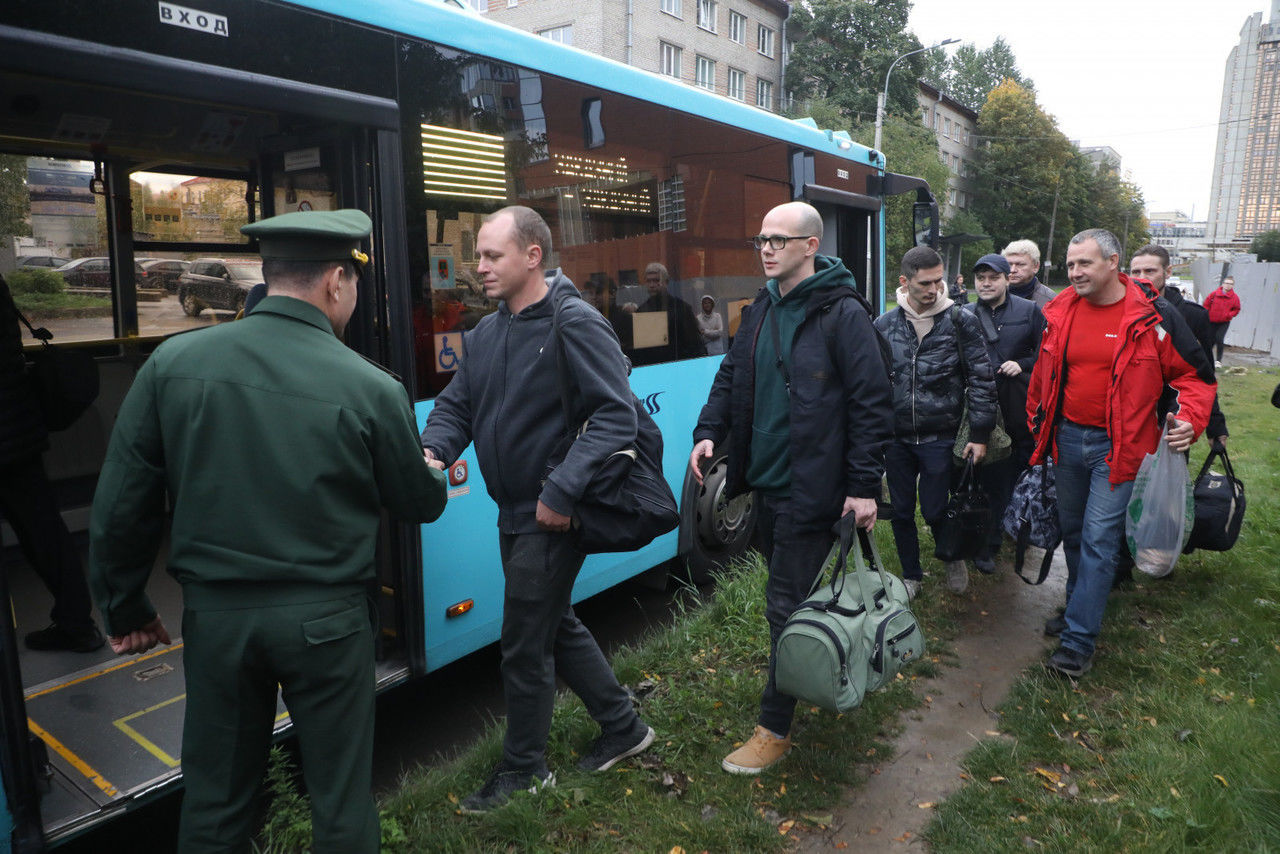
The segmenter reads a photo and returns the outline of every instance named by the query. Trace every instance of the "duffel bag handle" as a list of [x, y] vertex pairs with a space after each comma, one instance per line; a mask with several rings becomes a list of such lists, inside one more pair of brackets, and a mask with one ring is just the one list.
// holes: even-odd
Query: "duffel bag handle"
[[[856, 514], [848, 513], [837, 522], [834, 529], [839, 538], [839, 555], [833, 570], [831, 585], [837, 597], [843, 589], [844, 577], [848, 571], [847, 565], [851, 551], [855, 565], [853, 570], [858, 586], [862, 604], [869, 612], [875, 609], [878, 602], [875, 589], [868, 589], [871, 573], [867, 570], [872, 567], [879, 576], [881, 587], [886, 593], [890, 590], [889, 582], [882, 567], [877, 548], [869, 531], [856, 525]], [[852, 549], [855, 530], [859, 541], [859, 550]], [[839, 576], [841, 587], [835, 588]]]

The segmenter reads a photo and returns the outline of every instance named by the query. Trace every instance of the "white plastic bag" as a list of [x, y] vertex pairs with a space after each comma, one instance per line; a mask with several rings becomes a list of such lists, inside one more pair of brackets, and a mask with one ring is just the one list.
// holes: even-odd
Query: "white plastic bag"
[[1166, 433], [1161, 439], [1154, 453], [1146, 455], [1137, 474], [1126, 514], [1126, 536], [1128, 549], [1134, 558], [1137, 569], [1153, 577], [1163, 577], [1171, 572], [1190, 534], [1194, 521], [1194, 495], [1190, 482], [1186, 454], [1170, 450]]

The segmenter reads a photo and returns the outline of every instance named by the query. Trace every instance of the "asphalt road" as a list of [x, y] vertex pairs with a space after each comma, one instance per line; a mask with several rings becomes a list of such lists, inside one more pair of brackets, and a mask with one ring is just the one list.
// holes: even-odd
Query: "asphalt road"
[[[167, 334], [210, 325], [230, 319], [234, 316], [228, 312], [215, 312], [206, 308], [197, 318], [188, 317], [184, 312], [175, 294], [166, 294], [161, 300], [154, 302], [138, 302], [139, 334], [147, 337]], [[63, 343], [67, 342], [110, 338], [114, 337], [113, 318], [109, 315], [104, 316], [75, 318], [71, 317], [49, 318], [32, 321], [34, 325], [47, 327], [53, 334], [55, 342]]]

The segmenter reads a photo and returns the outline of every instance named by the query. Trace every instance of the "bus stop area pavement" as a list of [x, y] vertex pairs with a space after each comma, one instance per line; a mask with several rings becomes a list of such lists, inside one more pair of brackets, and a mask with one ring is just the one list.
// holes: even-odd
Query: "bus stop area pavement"
[[[950, 643], [954, 657], [944, 663], [936, 677], [916, 681], [923, 702], [919, 708], [904, 713], [890, 760], [870, 766], [868, 779], [859, 787], [846, 791], [833, 811], [831, 825], [800, 836], [794, 852], [856, 851], [862, 854], [877, 852], [917, 852], [929, 850], [921, 834], [935, 814], [933, 808], [963, 784], [961, 762], [970, 749], [983, 739], [1000, 737], [998, 707], [1027, 666], [1039, 666], [1056, 646], [1056, 639], [1043, 636], [1043, 624], [1064, 601], [1066, 566], [1060, 549], [1044, 585], [1030, 586], [1015, 577], [1010, 560], [1000, 560], [997, 575], [989, 578], [973, 574], [956, 638]], [[1031, 549], [1024, 572], [1038, 571], [1041, 552]], [[925, 584], [943, 585], [941, 574], [935, 571]]]

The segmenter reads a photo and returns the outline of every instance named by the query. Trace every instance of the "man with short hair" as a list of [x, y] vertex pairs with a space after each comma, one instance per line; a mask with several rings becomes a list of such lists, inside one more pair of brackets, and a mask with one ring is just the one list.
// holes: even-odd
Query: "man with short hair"
[[[917, 484], [921, 514], [932, 529], [941, 519], [947, 506], [953, 463], [953, 447], [967, 401], [970, 435], [963, 454], [979, 465], [985, 456], [987, 439], [996, 422], [996, 392], [991, 363], [976, 318], [956, 305], [941, 289], [944, 273], [941, 256], [928, 246], [916, 246], [903, 256], [897, 294], [898, 307], [881, 315], [874, 324], [891, 347], [895, 436], [886, 453], [886, 472], [892, 507], [892, 527], [904, 580], [911, 595], [918, 593], [923, 579], [915, 517]], [[968, 568], [963, 560], [946, 561], [947, 588], [957, 596], [968, 588]]]
[[1225, 345], [1225, 336], [1231, 321], [1242, 310], [1239, 295], [1234, 292], [1234, 277], [1226, 276], [1221, 281], [1220, 286], [1205, 298], [1204, 306], [1208, 312], [1213, 338], [1216, 348], [1216, 356], [1215, 367], [1220, 367]]
[[399, 381], [345, 346], [341, 338], [354, 309], [371, 221], [361, 210], [289, 213], [247, 225], [241, 231], [259, 240], [268, 293], [246, 319], [172, 337], [157, 348], [140, 370], [120, 409], [96, 490], [90, 528], [91, 583], [116, 653], [140, 653], [171, 639], [145, 592], [146, 581], [165, 536], [166, 491], [172, 502], [168, 570], [182, 585], [186, 700], [181, 759], [185, 788], [177, 849], [183, 854], [247, 850], [276, 717], [278, 687], [297, 733], [312, 813], [315, 852], [378, 852], [381, 828], [371, 789], [375, 695], [373, 607], [376, 545], [383, 507], [409, 522], [429, 522], [443, 512], [447, 479], [424, 462], [408, 397]]
[[[482, 813], [505, 804], [514, 792], [555, 785], [545, 757], [558, 675], [578, 695], [603, 732], [578, 763], [583, 770], [602, 771], [650, 746], [655, 732], [641, 721], [591, 633], [576, 617], [570, 602], [573, 585], [585, 557], [567, 536], [575, 505], [603, 461], [636, 440], [637, 422], [628, 378], [629, 366], [610, 324], [558, 269], [546, 270], [552, 248], [550, 230], [536, 210], [512, 205], [487, 216], [477, 234], [477, 270], [487, 297], [502, 303], [468, 333], [466, 355], [453, 379], [436, 400], [421, 436], [426, 458], [439, 469], [456, 460], [473, 440], [489, 494], [498, 506], [498, 535], [505, 582], [500, 647], [507, 722], [502, 758], [482, 787], [460, 802], [463, 813]], [[567, 424], [559, 390], [559, 351], [566, 355], [571, 398], [578, 406], [574, 424]], [[590, 428], [576, 437], [563, 461], [547, 472], [548, 461], [564, 437], [589, 419]], [[553, 329], [557, 303], [560, 313], [558, 333]]]
[[1039, 281], [1036, 275], [1040, 265], [1041, 255], [1038, 246], [1031, 240], [1021, 239], [1010, 242], [1001, 253], [1010, 263], [1009, 284], [1009, 292], [1015, 296], [1033, 301], [1041, 308], [1056, 296], [1055, 292]]
[[755, 241], [768, 282], [752, 304], [743, 309], [740, 328], [721, 364], [693, 435], [695, 444], [689, 462], [694, 477], [702, 484], [705, 466], [715, 458], [716, 448], [728, 444], [726, 499], [755, 489], [757, 506], [756, 542], [768, 565], [765, 610], [770, 639], [769, 671], [753, 736], [724, 759], [721, 766], [730, 773], [757, 774], [781, 760], [790, 750], [795, 699], [777, 691], [775, 669], [776, 644], [787, 619], [810, 591], [832, 544], [834, 523], [852, 512], [859, 527], [871, 529], [876, 520], [885, 445], [893, 434], [890, 383], [866, 300], [857, 292], [854, 277], [839, 259], [818, 255], [824, 225], [818, 211], [804, 202], [791, 202], [768, 211]]
[[636, 340], [634, 333], [631, 337], [630, 357], [635, 365], [645, 365], [681, 359], [695, 358], [707, 355], [707, 348], [699, 328], [693, 308], [681, 298], [670, 292], [670, 276], [666, 266], [658, 262], [652, 262], [647, 265], [644, 272], [644, 283], [649, 292], [649, 297], [636, 309], [632, 316], [633, 326], [636, 314], [651, 313], [660, 313], [664, 315], [667, 333], [667, 343], [649, 343]]
[[1047, 326], [1032, 377], [1027, 404], [1028, 420], [1036, 443], [1031, 464], [1054, 458], [1058, 510], [1068, 571], [1065, 629], [1047, 667], [1060, 675], [1078, 677], [1090, 670], [1124, 531], [1126, 510], [1140, 462], [1163, 440], [1156, 408], [1166, 383], [1175, 391], [1163, 425], [1170, 450], [1184, 452], [1207, 424], [1215, 388], [1212, 369], [1180, 314], [1167, 301], [1141, 289], [1119, 270], [1119, 242], [1105, 229], [1090, 229], [1073, 236], [1067, 249], [1067, 269], [1072, 288], [1063, 292], [1044, 309]]
[[1009, 293], [1010, 263], [1003, 255], [987, 254], [978, 260], [973, 269], [978, 301], [966, 308], [978, 321], [995, 374], [996, 392], [1005, 430], [1012, 441], [1010, 457], [984, 466], [982, 477], [991, 505], [992, 519], [985, 550], [974, 562], [975, 568], [984, 573], [995, 572], [994, 558], [1002, 543], [1001, 519], [1011, 497], [1014, 483], [1027, 466], [1032, 448], [1032, 439], [1026, 423], [1026, 400], [1029, 379], [1037, 357], [1045, 319], [1036, 303]]

